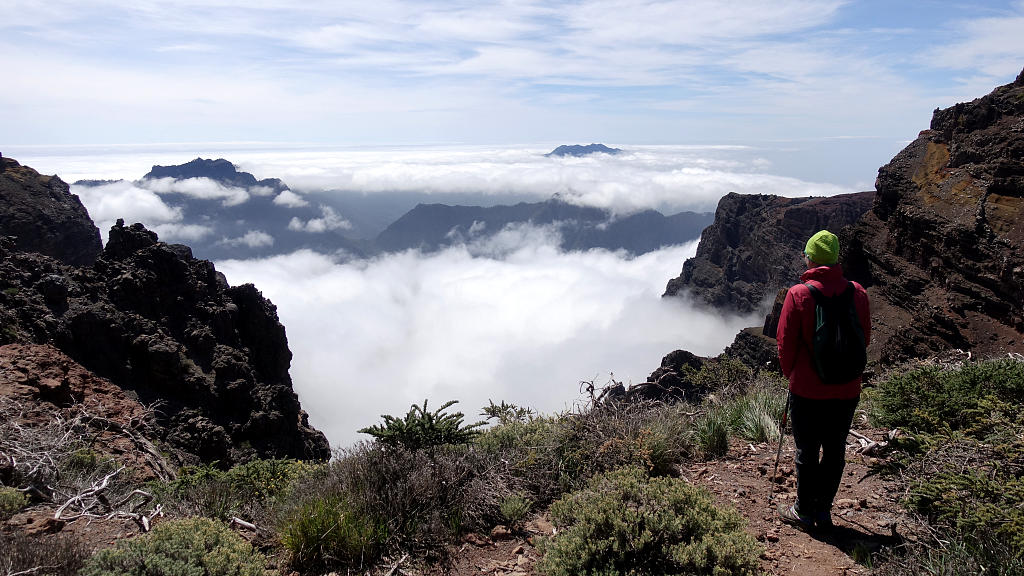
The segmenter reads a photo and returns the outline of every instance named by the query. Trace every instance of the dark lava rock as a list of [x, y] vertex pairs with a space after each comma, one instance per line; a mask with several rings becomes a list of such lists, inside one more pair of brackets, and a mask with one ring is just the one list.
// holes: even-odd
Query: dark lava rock
[[[194, 259], [188, 247], [160, 242], [156, 234], [137, 223], [127, 227], [120, 220], [110, 231], [108, 244], [91, 266], [74, 266], [35, 251], [24, 251], [12, 238], [0, 239], [0, 344], [47, 344], [55, 347], [82, 366], [138, 398], [141, 403], [156, 410], [155, 436], [184, 463], [221, 461], [222, 466], [255, 458], [327, 459], [331, 451], [324, 435], [311, 427], [293, 389], [288, 370], [292, 356], [275, 308], [253, 285], [230, 287], [209, 261]], [[38, 204], [48, 204], [47, 195]]]
[[847, 276], [867, 286], [872, 302], [874, 356], [887, 363], [936, 354], [954, 348], [985, 355], [1024, 349], [1024, 167], [1024, 71], [1014, 83], [999, 87], [984, 97], [935, 112], [930, 127], [880, 170], [876, 182], [877, 196], [873, 207], [845, 238], [844, 265]]
[[802, 254], [807, 239], [818, 230], [828, 229], [842, 236], [841, 229], [855, 222], [871, 208], [874, 194], [869, 192], [827, 197], [791, 198], [763, 195], [728, 194], [721, 199], [716, 210], [714, 223], [703, 231], [695, 256], [684, 263], [681, 275], [669, 281], [664, 296], [674, 296], [687, 293], [697, 301], [720, 310], [744, 314], [765, 309], [778, 290], [794, 284], [805, 269]]
[[99, 231], [90, 219], [87, 211], [77, 196], [70, 193], [69, 186], [58, 177], [41, 175], [31, 168], [21, 165], [13, 159], [0, 156], [0, 236], [12, 236], [16, 249], [44, 254], [71, 265], [89, 265], [99, 256], [102, 246]]

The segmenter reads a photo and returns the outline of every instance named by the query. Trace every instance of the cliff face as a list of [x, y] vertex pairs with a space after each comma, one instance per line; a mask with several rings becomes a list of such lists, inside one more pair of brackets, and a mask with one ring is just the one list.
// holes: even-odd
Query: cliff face
[[695, 256], [684, 263], [681, 275], [669, 281], [664, 296], [675, 296], [687, 291], [696, 300], [721, 310], [749, 313], [757, 310], [781, 288], [792, 285], [804, 270], [802, 252], [807, 239], [818, 230], [827, 229], [837, 233], [871, 208], [873, 193], [864, 192], [830, 197], [804, 198], [787, 198], [765, 195], [745, 195], [730, 193], [721, 199], [716, 210], [714, 223], [703, 231]]
[[36, 252], [55, 258], [67, 264], [88, 265], [96, 259], [102, 249], [99, 231], [89, 218], [88, 214], [78, 197], [70, 193], [68, 185], [55, 176], [44, 176], [12, 159], [0, 157], [0, 236], [13, 236], [15, 245], [20, 250]]
[[1014, 83], [997, 88], [987, 96], [935, 112], [930, 127], [879, 171], [873, 208], [851, 231], [844, 254], [846, 274], [867, 286], [872, 299], [874, 326], [873, 355], [886, 363], [932, 354], [953, 347], [984, 354], [1024, 350], [1024, 149], [1024, 71]]
[[134, 395], [145, 405], [156, 404], [158, 440], [175, 450], [181, 462], [220, 461], [227, 464], [257, 457], [326, 458], [331, 454], [324, 435], [310, 427], [292, 388], [288, 370], [291, 357], [284, 328], [278, 321], [275, 307], [250, 284], [231, 288], [210, 262], [193, 258], [189, 247], [159, 242], [156, 234], [138, 224], [126, 227], [120, 222], [110, 230], [108, 243], [91, 266], [74, 266], [35, 251], [26, 251], [10, 238], [0, 239], [0, 344], [47, 344], [53, 346], [90, 371]]

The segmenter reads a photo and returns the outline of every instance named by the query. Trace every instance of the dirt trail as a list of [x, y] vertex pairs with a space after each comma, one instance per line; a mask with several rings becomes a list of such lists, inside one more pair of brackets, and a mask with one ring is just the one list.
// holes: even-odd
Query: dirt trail
[[[861, 444], [851, 435], [848, 440], [845, 475], [833, 511], [835, 530], [828, 534], [811, 534], [782, 523], [774, 512], [774, 505], [781, 502], [792, 503], [795, 499], [794, 448], [791, 436], [785, 436], [773, 504], [769, 504], [770, 480], [778, 444], [732, 442], [727, 456], [710, 462], [695, 462], [684, 466], [681, 471], [683, 477], [710, 490], [720, 504], [734, 507], [747, 518], [749, 532], [757, 537], [765, 549], [761, 559], [762, 574], [774, 576], [792, 575], [802, 576], [865, 575], [872, 571], [863, 563], [881, 548], [896, 545], [910, 533], [908, 521], [898, 503], [891, 483], [871, 471], [871, 458], [860, 453]], [[536, 574], [534, 567], [539, 555], [531, 543], [537, 534], [550, 534], [551, 525], [542, 518], [537, 518], [528, 524], [525, 534], [513, 535], [501, 530], [492, 535], [471, 535], [458, 549], [454, 566], [446, 573], [458, 576], [528, 576]], [[885, 440], [883, 430], [857, 429], [860, 434], [877, 441]]]

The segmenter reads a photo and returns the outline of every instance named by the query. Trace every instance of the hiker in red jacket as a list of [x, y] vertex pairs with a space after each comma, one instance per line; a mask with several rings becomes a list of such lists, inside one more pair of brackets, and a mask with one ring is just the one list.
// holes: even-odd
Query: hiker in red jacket
[[[846, 441], [861, 391], [861, 377], [857, 369], [855, 378], [835, 383], [824, 383], [815, 364], [816, 300], [808, 284], [816, 288], [825, 298], [842, 294], [852, 284], [855, 317], [849, 324], [859, 321], [865, 349], [870, 340], [870, 315], [868, 294], [858, 283], [847, 281], [838, 262], [839, 250], [838, 237], [823, 229], [808, 240], [804, 252], [807, 269], [800, 278], [803, 283], [792, 286], [786, 295], [778, 325], [777, 340], [781, 369], [789, 381], [792, 429], [796, 446], [797, 499], [794, 505], [780, 505], [778, 512], [783, 521], [804, 528], [828, 528], [832, 527], [831, 508], [841, 482], [845, 461]], [[847, 301], [847, 316], [851, 315]]]

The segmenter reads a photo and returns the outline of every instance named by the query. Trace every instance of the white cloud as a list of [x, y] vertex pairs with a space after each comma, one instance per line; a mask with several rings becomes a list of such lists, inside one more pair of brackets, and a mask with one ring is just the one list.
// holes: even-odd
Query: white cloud
[[188, 224], [182, 222], [183, 214], [180, 208], [168, 206], [159, 195], [150, 190], [140, 188], [127, 181], [123, 181], [97, 186], [72, 186], [72, 192], [79, 196], [86, 208], [105, 239], [117, 219], [122, 219], [127, 223], [141, 222], [149, 229], [156, 232], [162, 241], [171, 242], [188, 242], [200, 240], [212, 233], [212, 229], [206, 226], [192, 223]]
[[302, 196], [290, 190], [284, 190], [274, 198], [273, 203], [275, 204], [292, 208], [299, 207], [303, 207], [309, 204]]
[[223, 238], [217, 243], [228, 246], [245, 246], [249, 248], [253, 248], [268, 247], [274, 245], [274, 237], [267, 233], [259, 230], [250, 230], [242, 236], [234, 238]]
[[235, 206], [247, 202], [250, 197], [248, 192], [242, 188], [227, 186], [208, 178], [199, 178], [177, 179], [168, 177], [156, 179], [145, 179], [140, 182], [141, 186], [160, 194], [182, 194], [193, 198], [211, 200], [221, 200], [223, 206]]
[[337, 230], [346, 230], [352, 228], [352, 224], [336, 213], [330, 206], [320, 206], [322, 216], [318, 218], [313, 218], [304, 222], [297, 217], [293, 217], [289, 222], [288, 228], [291, 230], [313, 233], [320, 233]]
[[380, 414], [402, 414], [413, 402], [460, 400], [459, 409], [474, 416], [489, 400], [513, 402], [549, 413], [564, 409], [576, 400], [580, 380], [607, 381], [611, 372], [618, 381], [639, 383], [658, 366], [663, 355], [679, 347], [710, 356], [729, 344], [739, 328], [760, 322], [759, 318], [720, 318], [675, 299], [664, 300], [659, 297], [668, 279], [677, 275], [685, 258], [692, 255], [696, 246], [670, 248], [630, 260], [606, 251], [564, 254], [551, 246], [552, 237], [519, 228], [489, 247], [469, 245], [426, 256], [412, 251], [377, 259], [340, 264], [309, 250], [263, 260], [218, 262], [232, 284], [254, 282], [277, 306], [294, 354], [291, 372], [297, 392], [314, 425], [326, 433], [333, 445], [346, 445], [358, 439], [357, 429], [378, 422]]
[[[238, 152], [238, 164], [248, 170], [279, 177], [294, 188], [308, 190], [333, 189], [371, 194], [388, 192], [487, 194], [518, 194], [542, 200], [558, 194], [567, 200], [627, 212], [653, 207], [668, 212], [687, 210], [712, 211], [720, 197], [727, 192], [776, 194], [786, 196], [829, 195], [857, 191], [851, 187], [824, 182], [807, 181], [766, 171], [770, 164], [765, 156], [779, 151], [741, 146], [622, 146], [624, 153], [613, 156], [602, 155], [582, 158], [544, 158], [552, 148], [474, 147], [414, 147], [375, 149], [349, 149], [270, 152]], [[872, 179], [880, 162], [864, 171]]]
[[274, 189], [268, 186], [258, 186], [252, 186], [248, 188], [248, 192], [253, 196], [264, 197], [268, 196], [273, 195]]

